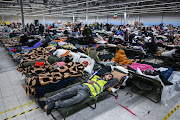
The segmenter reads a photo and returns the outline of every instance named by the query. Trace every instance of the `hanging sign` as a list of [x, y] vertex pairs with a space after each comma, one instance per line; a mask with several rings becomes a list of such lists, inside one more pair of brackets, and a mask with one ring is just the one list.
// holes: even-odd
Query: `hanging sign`
[[117, 13], [114, 13], [114, 19], [117, 19]]

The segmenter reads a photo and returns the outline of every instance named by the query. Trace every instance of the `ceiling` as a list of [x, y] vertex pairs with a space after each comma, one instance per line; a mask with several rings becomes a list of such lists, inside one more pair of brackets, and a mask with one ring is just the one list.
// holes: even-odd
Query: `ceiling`
[[[44, 16], [65, 17], [72, 17], [73, 15], [79, 17], [85, 17], [86, 15], [87, 10], [88, 12], [88, 16], [92, 17], [95, 16], [101, 16], [114, 15], [112, 14], [116, 13], [119, 15], [123, 15], [125, 11], [128, 14], [137, 14], [158, 13], [180, 13], [180, 0], [22, 0], [24, 15], [25, 16], [41, 16], [46, 15]], [[0, 0], [0, 14], [9, 15], [21, 15], [21, 13], [20, 0]]]

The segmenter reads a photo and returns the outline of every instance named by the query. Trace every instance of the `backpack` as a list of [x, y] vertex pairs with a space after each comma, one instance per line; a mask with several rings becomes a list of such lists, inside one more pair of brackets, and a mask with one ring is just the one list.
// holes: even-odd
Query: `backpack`
[[97, 57], [97, 52], [95, 47], [90, 47], [88, 50], [88, 56], [95, 60], [99, 60], [98, 55]]

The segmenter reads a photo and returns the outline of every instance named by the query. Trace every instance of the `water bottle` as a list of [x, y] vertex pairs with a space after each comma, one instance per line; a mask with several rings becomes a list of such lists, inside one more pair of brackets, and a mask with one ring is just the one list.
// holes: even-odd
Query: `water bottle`
[[123, 75], [122, 80], [125, 80], [126, 78], [126, 76], [124, 76]]

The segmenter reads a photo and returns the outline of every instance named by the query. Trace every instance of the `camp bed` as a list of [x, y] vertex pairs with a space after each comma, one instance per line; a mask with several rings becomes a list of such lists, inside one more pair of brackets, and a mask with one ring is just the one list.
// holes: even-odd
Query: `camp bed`
[[[153, 79], [149, 77], [143, 76], [145, 75], [140, 75], [135, 73], [135, 70], [131, 69], [133, 68], [128, 67], [129, 72], [129, 76], [130, 75], [134, 78], [132, 79], [131, 80], [132, 84], [131, 88], [132, 92], [142, 95], [152, 101], [156, 103], [160, 102], [161, 98], [162, 91], [163, 87], [161, 84], [161, 82], [155, 79]], [[146, 64], [150, 65], [155, 68], [159, 67], [163, 67], [161, 65], [149, 63], [147, 62], [141, 62], [141, 64]], [[156, 98], [152, 98], [148, 96], [148, 93], [152, 93], [152, 92], [157, 94], [158, 95], [156, 100]]]
[[[86, 104], [92, 108], [92, 109], [96, 109], [96, 106], [98, 98], [102, 97], [102, 96], [110, 94], [116, 97], [118, 97], [118, 96], [117, 92], [113, 93], [109, 91], [105, 90], [107, 91], [105, 91], [94, 97], [89, 97], [84, 100], [81, 102], [71, 106], [64, 108], [60, 108], [56, 109], [64, 118], [65, 120], [66, 118], [69, 114], [69, 113], [78, 108]], [[46, 93], [45, 96], [47, 98], [52, 96], [71, 87], [75, 85], [70, 85], [72, 86], [69, 86], [65, 88], [49, 93]], [[56, 120], [56, 119], [51, 112], [51, 116]], [[94, 105], [91, 105], [88, 103], [92, 102], [92, 100]]]

